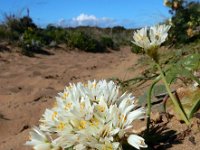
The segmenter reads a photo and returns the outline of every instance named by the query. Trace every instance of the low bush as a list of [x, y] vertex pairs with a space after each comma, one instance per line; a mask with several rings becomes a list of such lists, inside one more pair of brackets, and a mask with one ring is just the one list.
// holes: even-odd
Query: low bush
[[172, 42], [178, 44], [192, 42], [200, 38], [200, 3], [195, 1], [179, 0], [166, 0], [165, 3], [166, 6], [170, 8], [170, 10], [169, 10], [172, 16], [171, 20], [171, 24], [172, 26], [169, 35], [169, 42]]
[[45, 43], [48, 45], [54, 41], [55, 42], [58, 44], [61, 43], [65, 43], [67, 39], [66, 40], [67, 36], [67, 30], [63, 28], [55, 27], [51, 25], [48, 25], [46, 29], [44, 31], [43, 29], [42, 36], [43, 38]]
[[71, 47], [77, 48], [85, 51], [92, 52], [104, 52], [106, 49], [102, 44], [95, 39], [85, 33], [81, 31], [77, 31], [79, 30], [75, 31], [70, 31], [67, 39], [67, 45]]
[[103, 45], [106, 47], [113, 49], [114, 47], [114, 43], [112, 39], [113, 38], [107, 37], [101, 37], [100, 41], [102, 44]]
[[15, 31], [19, 33], [25, 33], [23, 32], [29, 28], [34, 28], [34, 29], [38, 27], [33, 23], [33, 22], [31, 18], [27, 16], [22, 16], [24, 17], [19, 18], [14, 15], [9, 15], [5, 14], [5, 21], [4, 23], [10, 31]]
[[37, 26], [33, 23], [32, 19], [28, 16], [18, 17], [16, 15], [12, 14], [4, 14], [4, 20], [3, 24], [0, 25], [3, 26], [4, 26], [4, 32], [0, 31], [1, 36], [2, 38], [3, 34], [5, 34], [4, 39], [8, 39], [10, 43], [14, 42], [17, 42], [23, 33], [27, 30], [29, 29], [27, 28], [37, 29]]
[[144, 52], [142, 48], [134, 44], [132, 44], [131, 47], [131, 51], [136, 54], [143, 54]]
[[42, 41], [40, 37], [37, 36], [37, 34], [35, 34], [34, 30], [30, 29], [26, 30], [20, 38], [19, 46], [22, 48], [22, 53], [29, 56], [33, 56], [33, 53], [40, 51], [42, 47], [42, 42], [40, 41]]
[[8, 36], [7, 35], [5, 31], [5, 27], [2, 25], [0, 25], [0, 40], [4, 39]]

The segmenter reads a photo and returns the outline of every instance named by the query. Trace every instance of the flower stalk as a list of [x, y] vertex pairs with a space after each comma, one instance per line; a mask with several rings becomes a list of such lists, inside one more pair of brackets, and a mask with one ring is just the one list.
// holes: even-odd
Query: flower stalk
[[161, 77], [162, 76], [158, 76], [153, 82], [149, 89], [148, 93], [147, 102], [147, 113], [146, 111], [147, 119], [147, 132], [149, 132], [150, 125], [151, 121], [151, 111], [152, 103], [151, 105], [152, 92], [155, 85], [160, 81]]
[[[135, 41], [131, 41], [135, 44], [143, 48], [146, 54], [151, 58], [152, 58], [156, 65], [160, 73], [160, 76], [158, 77], [162, 78], [162, 80], [171, 99], [174, 105], [176, 110], [187, 125], [190, 125], [189, 120], [183, 109], [177, 100], [172, 93], [168, 84], [165, 76], [159, 64], [159, 58], [158, 49], [161, 44], [165, 41], [168, 35], [168, 32], [171, 26], [163, 24], [165, 25], [159, 25], [153, 26], [149, 28], [146, 27], [141, 29], [134, 32], [133, 39]], [[151, 106], [151, 96], [154, 85], [160, 80], [155, 80], [151, 86], [148, 93], [147, 104], [147, 132], [149, 129], [150, 122]]]
[[185, 113], [183, 109], [181, 109], [180, 105], [177, 100], [172, 93], [170, 89], [169, 85], [166, 80], [165, 76], [159, 64], [157, 62], [156, 65], [159, 71], [163, 82], [170, 97], [175, 107], [175, 108], [181, 117], [188, 126], [190, 124], [186, 114]]

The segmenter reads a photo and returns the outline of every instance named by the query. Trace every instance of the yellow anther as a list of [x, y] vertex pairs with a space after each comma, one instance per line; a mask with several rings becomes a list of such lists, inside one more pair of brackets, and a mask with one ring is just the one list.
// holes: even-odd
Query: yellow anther
[[123, 115], [122, 116], [122, 120], [126, 121], [127, 120], [127, 116]]
[[57, 127], [58, 130], [63, 130], [65, 126], [66, 125], [62, 122], [60, 122]]
[[112, 144], [109, 143], [109, 144], [104, 145], [102, 149], [103, 150], [113, 150], [113, 148]]
[[53, 112], [52, 116], [52, 120], [55, 120], [55, 117], [59, 114], [56, 112], [57, 111]]
[[105, 111], [105, 107], [103, 106], [97, 106], [98, 111], [103, 112]]
[[68, 110], [72, 107], [72, 103], [70, 102], [69, 102], [65, 105], [65, 109]]
[[99, 121], [95, 118], [93, 118], [89, 121], [91, 121], [90, 125], [93, 126], [98, 126], [99, 125]]
[[87, 122], [85, 120], [81, 120], [79, 123], [79, 125], [78, 129], [85, 129], [86, 127]]
[[66, 92], [65, 91], [62, 97], [64, 99], [66, 99], [69, 94]]
[[53, 108], [57, 107], [58, 105], [56, 101], [55, 101], [53, 105]]
[[119, 116], [119, 119], [122, 121], [126, 121], [127, 120], [127, 116], [126, 116], [122, 114], [123, 115]]
[[81, 102], [80, 104], [80, 108], [83, 109], [85, 108], [85, 102]]
[[96, 83], [93, 83], [93, 88], [96, 88]]

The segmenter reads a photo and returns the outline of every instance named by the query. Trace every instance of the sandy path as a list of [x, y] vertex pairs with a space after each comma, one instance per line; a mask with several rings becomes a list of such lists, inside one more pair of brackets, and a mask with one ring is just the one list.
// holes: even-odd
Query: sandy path
[[31, 148], [22, 146], [27, 141], [29, 129], [34, 125], [38, 125], [38, 121], [45, 109], [46, 108], [51, 106], [55, 97], [58, 92], [63, 90], [65, 85], [66, 85], [70, 82], [74, 82], [106, 78], [117, 77], [123, 79], [131, 78], [135, 73], [127, 69], [137, 62], [138, 56], [134, 54], [132, 54], [128, 48], [124, 48], [120, 51], [115, 51], [110, 53], [96, 54], [81, 52], [67, 52], [59, 51], [54, 55], [46, 56], [38, 55], [35, 58], [31, 58], [17, 54], [0, 53], [0, 105], [0, 150], [27, 150]]

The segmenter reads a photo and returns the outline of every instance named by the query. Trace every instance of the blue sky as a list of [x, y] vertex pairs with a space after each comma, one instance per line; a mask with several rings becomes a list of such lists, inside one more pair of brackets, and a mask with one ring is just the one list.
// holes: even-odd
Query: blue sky
[[89, 25], [95, 25], [103, 27], [109, 26], [122, 25], [128, 28], [140, 27], [145, 26], [152, 25], [164, 20], [170, 17], [168, 10], [163, 4], [163, 0], [0, 0], [0, 11], [1, 15], [0, 20], [2, 20], [3, 13], [14, 13], [18, 15], [18, 16], [26, 14], [26, 9], [29, 8], [30, 12], [30, 16], [33, 18], [34, 22], [41, 26], [44, 26], [50, 23], [58, 25], [68, 26]]

